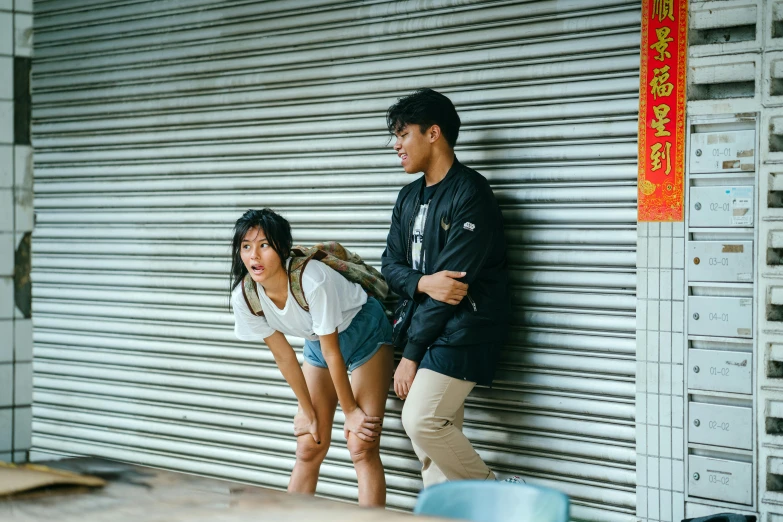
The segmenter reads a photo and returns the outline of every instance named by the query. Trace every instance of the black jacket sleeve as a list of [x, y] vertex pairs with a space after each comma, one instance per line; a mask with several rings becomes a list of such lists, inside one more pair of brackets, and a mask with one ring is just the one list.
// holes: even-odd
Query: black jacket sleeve
[[407, 258], [407, 246], [405, 242], [405, 231], [408, 223], [400, 223], [402, 194], [400, 195], [394, 207], [390, 229], [387, 239], [387, 245], [382, 256], [382, 273], [390, 287], [396, 294], [413, 299], [418, 283], [423, 274], [419, 271], [411, 268]]
[[[482, 189], [478, 187], [455, 206], [451, 218], [452, 226], [443, 249], [431, 270], [433, 274], [444, 270], [467, 272], [461, 280], [469, 285], [476, 280], [485, 264], [497, 234], [502, 234], [502, 224], [498, 221], [499, 212], [496, 200], [488, 186]], [[453, 316], [458, 305], [452, 305], [437, 301], [426, 295], [415, 311], [408, 332], [408, 342], [403, 353], [403, 357], [417, 362], [421, 361], [427, 349], [442, 333], [447, 323]]]

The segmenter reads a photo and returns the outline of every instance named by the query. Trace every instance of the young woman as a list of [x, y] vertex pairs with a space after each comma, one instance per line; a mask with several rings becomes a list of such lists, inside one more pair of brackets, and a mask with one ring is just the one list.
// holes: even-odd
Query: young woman
[[[357, 473], [359, 488], [359, 504], [365, 506], [385, 506], [386, 486], [379, 450], [382, 421], [393, 368], [393, 350], [390, 344], [391, 328], [380, 303], [367, 295], [361, 287], [319, 261], [310, 260], [302, 272], [302, 285], [309, 311], [302, 309], [291, 294], [287, 270], [292, 242], [290, 223], [269, 209], [247, 211], [235, 224], [232, 248], [231, 301], [235, 318], [235, 334], [240, 340], [266, 343], [284, 377], [297, 397], [298, 411], [294, 418], [294, 433], [297, 437], [296, 461], [288, 487], [289, 492], [315, 494], [320, 466], [329, 448], [333, 421], [338, 400], [345, 415], [344, 434]], [[249, 273], [253, 279], [263, 310], [263, 316], [253, 315], [242, 293], [242, 279]], [[303, 353], [304, 364], [300, 367], [295, 353], [284, 334], [305, 338]], [[346, 369], [351, 371], [350, 381]]]

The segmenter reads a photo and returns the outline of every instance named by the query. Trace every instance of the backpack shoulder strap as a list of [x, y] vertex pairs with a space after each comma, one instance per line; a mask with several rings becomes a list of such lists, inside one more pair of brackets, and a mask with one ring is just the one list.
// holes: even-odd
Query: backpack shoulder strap
[[347, 250], [339, 242], [324, 242], [309, 248], [298, 246], [293, 248], [291, 252], [291, 262], [289, 266], [289, 278], [291, 294], [302, 309], [309, 312], [309, 306], [305, 298], [302, 280], [302, 275], [309, 261], [313, 259], [322, 262], [350, 281], [359, 284], [368, 294], [381, 300], [385, 299], [388, 293], [388, 286], [382, 274], [372, 267], [364, 262], [360, 256]]
[[291, 260], [288, 271], [289, 281], [289, 286], [291, 294], [296, 302], [304, 311], [309, 312], [309, 307], [304, 292], [302, 280], [302, 275], [306, 266], [311, 259], [318, 259], [319, 250], [313, 247], [307, 248], [297, 246], [292, 249], [291, 254]]
[[264, 315], [263, 309], [261, 305], [257, 290], [256, 285], [249, 273], [242, 279], [242, 293], [248, 307], [253, 315], [263, 317]]

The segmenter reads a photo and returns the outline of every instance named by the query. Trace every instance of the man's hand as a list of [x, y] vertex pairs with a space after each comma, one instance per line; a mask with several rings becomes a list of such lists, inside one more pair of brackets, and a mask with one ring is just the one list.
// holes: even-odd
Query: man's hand
[[418, 368], [418, 363], [408, 359], [402, 358], [394, 374], [394, 389], [397, 396], [402, 400], [406, 399], [412, 384]]
[[466, 295], [468, 290], [468, 285], [456, 280], [457, 279], [465, 276], [466, 272], [445, 271], [441, 271], [431, 275], [426, 275], [421, 277], [417, 286], [417, 291], [428, 295], [433, 299], [451, 305], [458, 305]]
[[296, 437], [311, 435], [316, 443], [320, 445], [320, 439], [317, 427], [317, 419], [314, 410], [304, 411], [300, 406], [294, 418], [294, 433]]

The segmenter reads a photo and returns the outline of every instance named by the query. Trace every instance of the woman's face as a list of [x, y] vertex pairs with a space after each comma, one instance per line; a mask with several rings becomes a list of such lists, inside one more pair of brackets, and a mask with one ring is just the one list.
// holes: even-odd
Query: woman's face
[[280, 257], [267, 240], [264, 231], [259, 227], [253, 227], [245, 234], [240, 247], [241, 258], [246, 268], [254, 281], [262, 285], [280, 275], [283, 269]]

